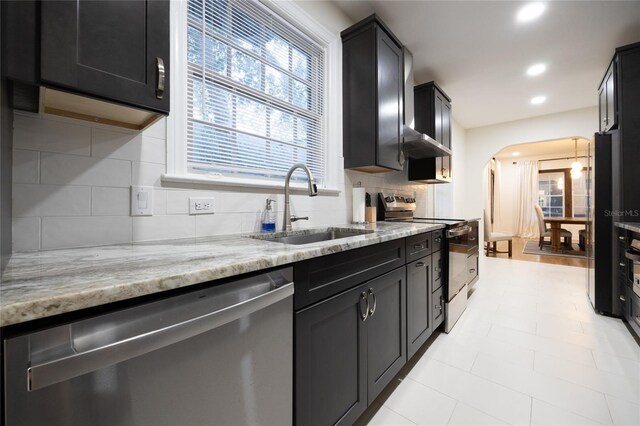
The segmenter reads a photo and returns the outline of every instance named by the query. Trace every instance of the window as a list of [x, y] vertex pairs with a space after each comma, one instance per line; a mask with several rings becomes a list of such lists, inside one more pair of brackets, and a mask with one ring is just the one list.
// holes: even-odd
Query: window
[[544, 217], [565, 217], [565, 198], [564, 194], [565, 174], [563, 171], [555, 172], [546, 172], [540, 171], [538, 180], [539, 190], [538, 203], [543, 211]]
[[555, 169], [553, 170], [543, 170], [539, 171], [539, 177], [538, 181], [539, 189], [538, 201], [545, 217], [567, 217], [585, 218], [587, 215], [587, 206], [589, 206], [587, 173], [583, 171], [582, 176], [577, 179], [570, 178], [570, 169]]
[[318, 184], [322, 184], [326, 177], [325, 114], [325, 48], [279, 17], [257, 1], [189, 0], [187, 4], [186, 49], [186, 127], [186, 172], [190, 174], [204, 174], [219, 173], [224, 176], [281, 181], [293, 163], [304, 162], [312, 171]]

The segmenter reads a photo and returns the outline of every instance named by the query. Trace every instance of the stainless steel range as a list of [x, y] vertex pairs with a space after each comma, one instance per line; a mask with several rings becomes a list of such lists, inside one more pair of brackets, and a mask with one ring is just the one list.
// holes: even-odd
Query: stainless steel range
[[448, 272], [445, 278], [445, 332], [449, 333], [466, 308], [469, 289], [478, 279], [478, 220], [415, 217], [416, 201], [413, 195], [393, 193], [379, 193], [378, 208], [378, 220], [440, 224], [445, 225], [445, 236], [444, 247], [448, 252], [443, 270]]

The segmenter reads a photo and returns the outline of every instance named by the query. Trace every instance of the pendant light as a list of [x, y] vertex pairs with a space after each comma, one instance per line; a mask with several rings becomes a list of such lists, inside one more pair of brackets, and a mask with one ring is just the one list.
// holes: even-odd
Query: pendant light
[[575, 160], [571, 165], [571, 170], [570, 174], [572, 179], [579, 179], [582, 175], [582, 171], [583, 167], [581, 163], [578, 161], [577, 146], [577, 138], [573, 138], [574, 142], [575, 150]]

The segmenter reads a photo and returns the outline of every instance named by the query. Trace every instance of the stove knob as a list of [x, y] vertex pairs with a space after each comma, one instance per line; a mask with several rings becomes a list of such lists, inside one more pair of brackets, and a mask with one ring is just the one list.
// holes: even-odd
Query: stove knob
[[395, 198], [391, 196], [387, 196], [386, 198], [385, 196], [385, 201], [389, 203], [394, 202], [395, 200]]

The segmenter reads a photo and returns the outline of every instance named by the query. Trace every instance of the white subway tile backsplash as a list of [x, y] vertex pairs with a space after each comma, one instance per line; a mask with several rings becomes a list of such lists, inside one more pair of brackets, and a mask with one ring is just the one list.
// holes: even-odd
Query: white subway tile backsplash
[[169, 192], [165, 190], [153, 189], [153, 215], [167, 215], [167, 192]]
[[41, 222], [41, 218], [37, 217], [31, 217], [29, 218], [13, 218], [12, 223], [12, 227], [13, 251], [19, 252], [22, 251], [36, 251], [40, 249], [40, 241], [41, 231], [40, 226]]
[[180, 214], [189, 214], [189, 201], [190, 191], [184, 190], [166, 190], [166, 213], [171, 215]]
[[196, 222], [196, 237], [203, 237], [217, 235], [222, 235], [242, 232], [243, 214], [232, 213], [226, 214], [203, 215], [199, 215], [195, 216]]
[[128, 133], [92, 128], [91, 147], [91, 153], [92, 157], [109, 158], [138, 161], [162, 164], [166, 164], [166, 157], [165, 140], [146, 136], [141, 133], [126, 132]]
[[131, 184], [131, 162], [127, 161], [111, 159], [102, 159], [41, 152], [41, 184], [48, 184], [71, 185], [88, 185], [122, 187], [129, 187]]
[[92, 187], [91, 204], [91, 214], [94, 216], [126, 216], [130, 215], [130, 188]]
[[165, 216], [142, 216], [133, 218], [133, 241], [148, 241], [168, 239], [195, 237], [195, 216], [173, 215], [167, 215]]
[[158, 164], [139, 162], [134, 161], [132, 164], [132, 172], [131, 179], [132, 185], [137, 185], [161, 187], [161, 176], [166, 170], [166, 166], [162, 164]]
[[91, 188], [84, 186], [70, 186], [48, 185], [26, 184], [15, 184], [13, 187], [13, 217], [20, 217], [51, 216], [91, 216]]
[[15, 149], [13, 152], [13, 183], [32, 183], [36, 184], [39, 182], [40, 158], [40, 152], [35, 151]]
[[91, 128], [86, 126], [78, 125], [66, 122], [60, 122], [38, 117], [27, 116], [19, 114], [14, 114], [14, 147], [20, 149], [24, 149], [89, 156], [90, 154]]
[[49, 217], [42, 218], [42, 240], [41, 249], [52, 249], [126, 243], [131, 242], [132, 236], [132, 218], [125, 216], [90, 216], [86, 217], [61, 217], [57, 218]]
[[143, 135], [147, 136], [166, 140], [166, 118], [161, 118], [148, 128], [143, 131]]

